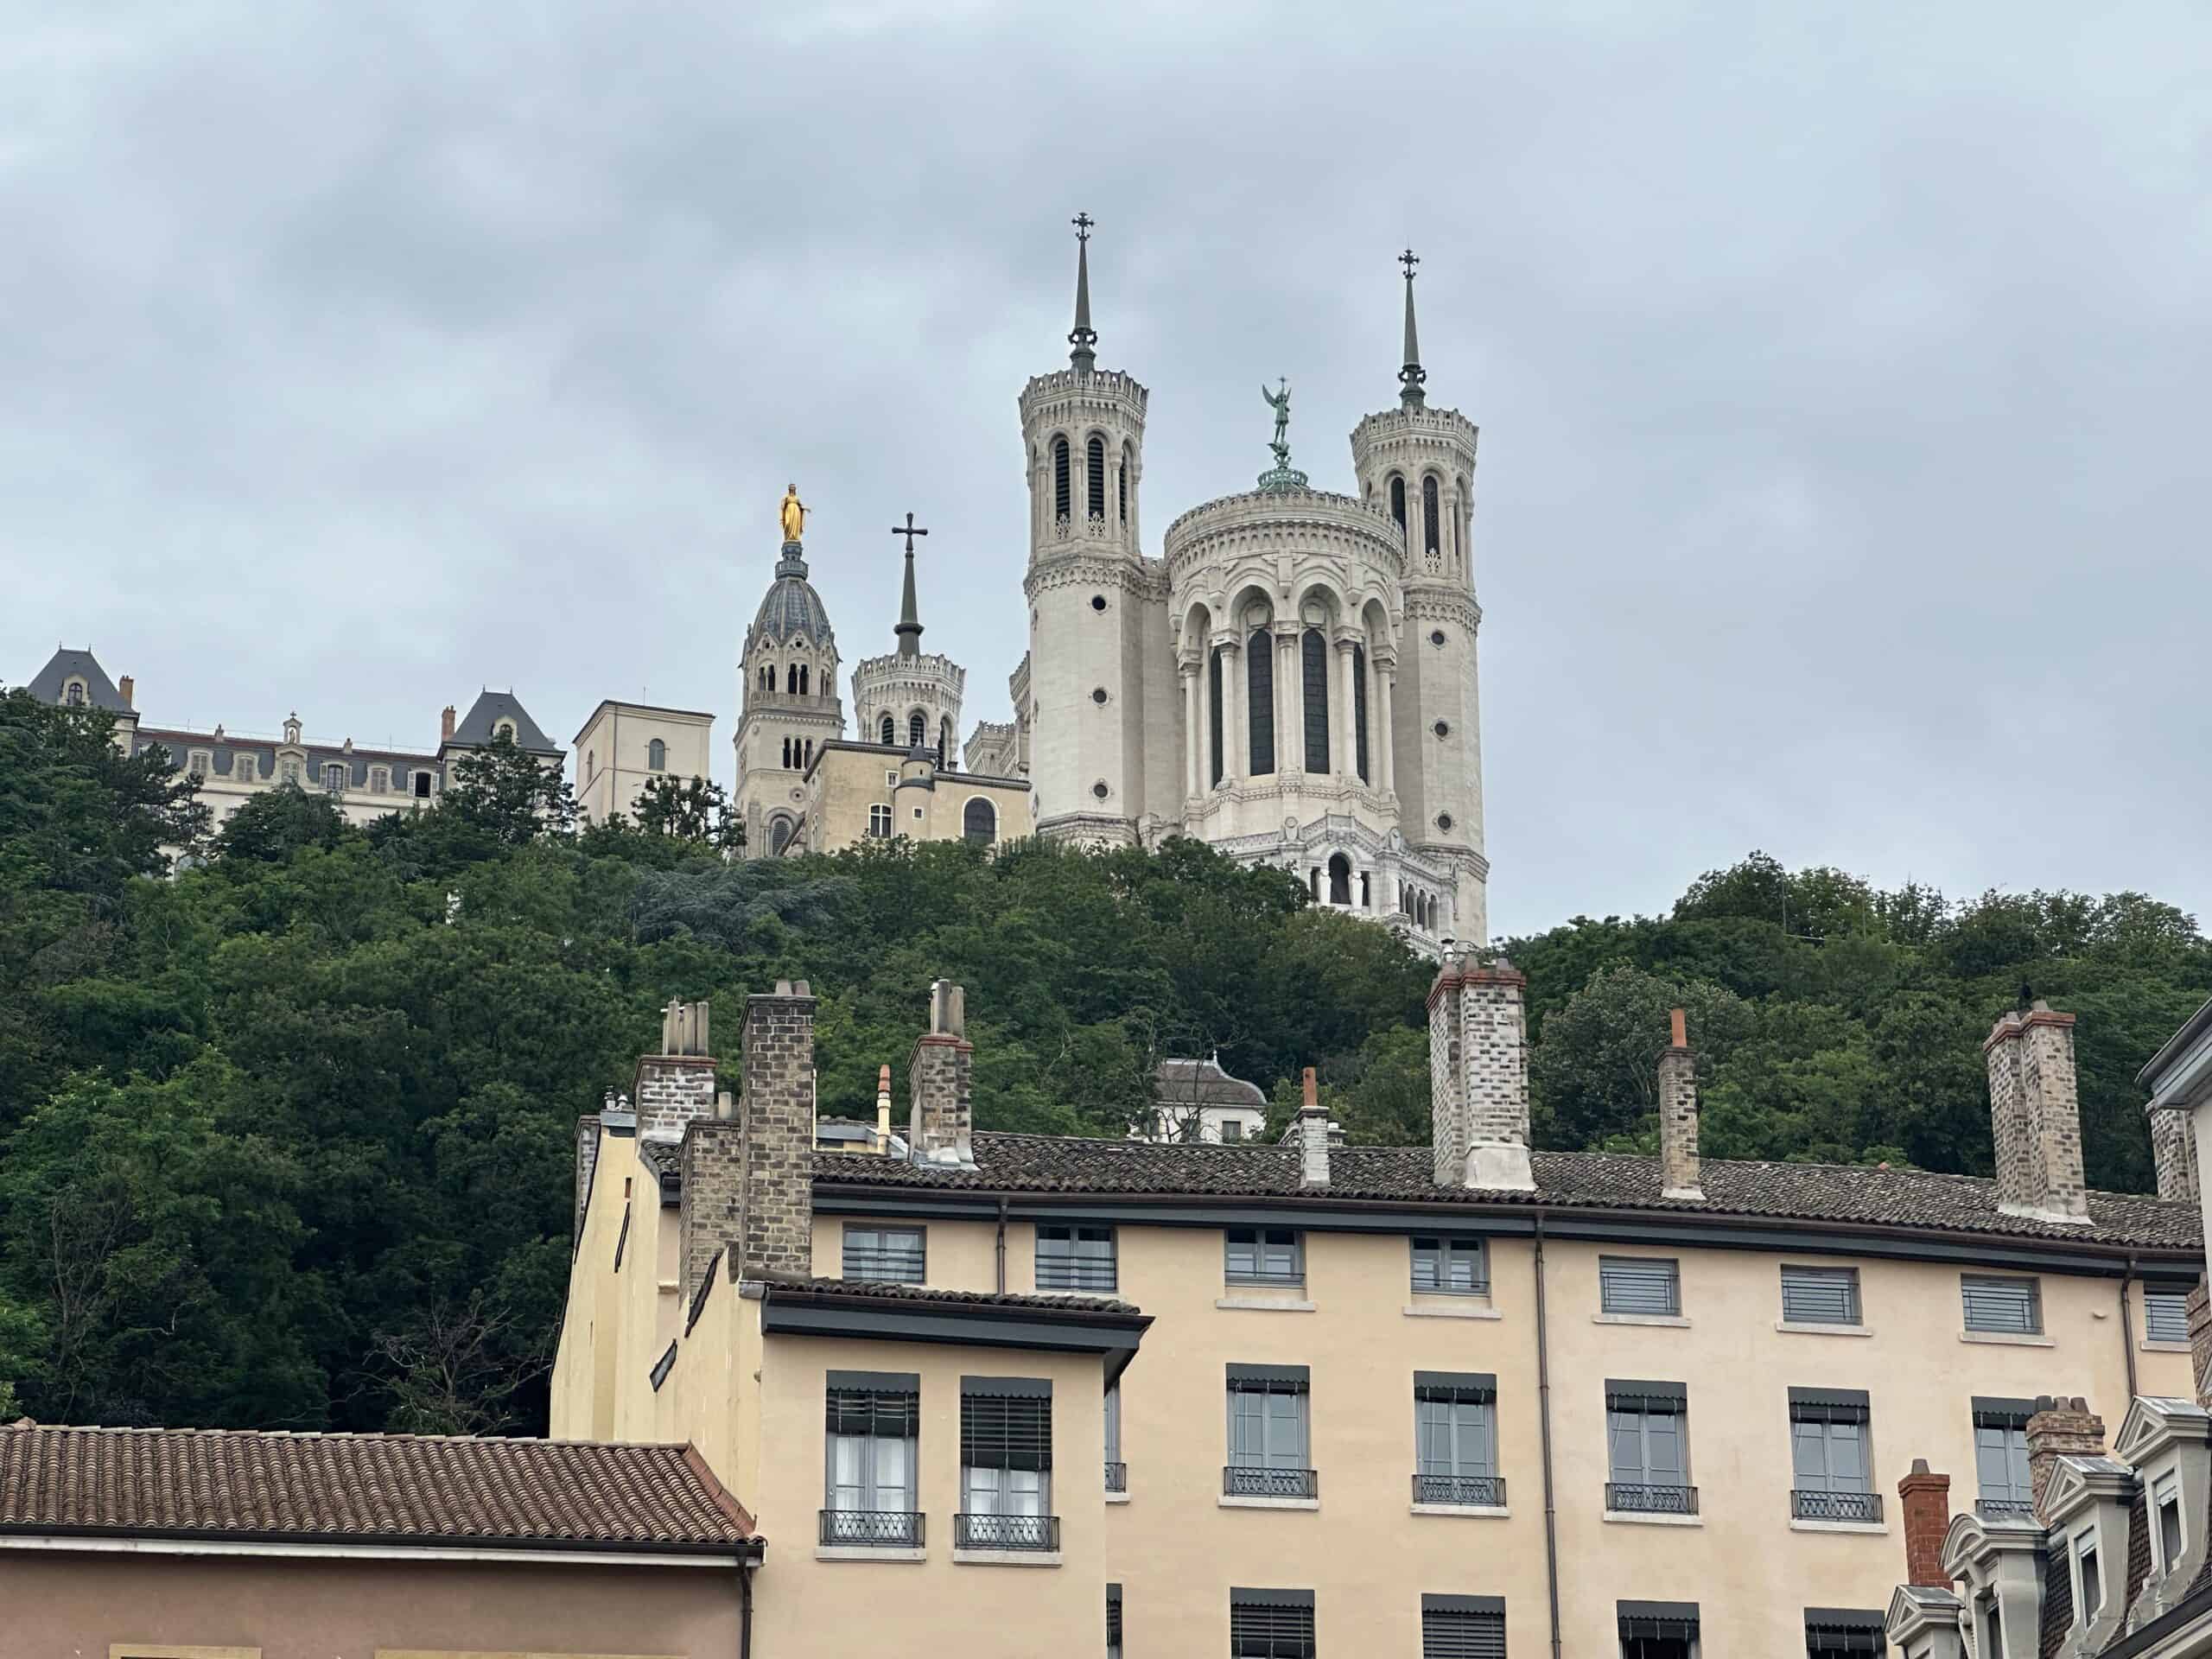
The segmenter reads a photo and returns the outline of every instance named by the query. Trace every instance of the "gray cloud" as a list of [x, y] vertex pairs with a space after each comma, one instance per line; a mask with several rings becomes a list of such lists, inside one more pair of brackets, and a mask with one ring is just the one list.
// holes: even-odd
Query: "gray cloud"
[[601, 695], [645, 695], [734, 718], [737, 644], [774, 560], [773, 499], [793, 478], [819, 511], [809, 550], [849, 659], [888, 645], [899, 513], [927, 522], [927, 638], [969, 665], [970, 717], [1001, 715], [1023, 627], [1024, 502], [1014, 397], [1025, 377], [1064, 362], [1074, 210], [1100, 219], [1094, 269], [1102, 358], [1150, 386], [1146, 539], [1189, 505], [1245, 486], [1267, 458], [1256, 379], [1290, 377], [1298, 459], [1322, 483], [1349, 486], [1345, 433], [1394, 390], [1397, 248], [1417, 246], [1430, 392], [1484, 428], [1476, 520], [1494, 924], [1503, 931], [1667, 902], [1690, 876], [1748, 848], [1949, 887], [2135, 887], [2208, 909], [2202, 389], [2212, 381], [2212, 107], [2202, 84], [2212, 29], [2198, 9], [1950, 6], [1887, 17], [1847, 7], [1125, 6], [1106, 13], [887, 2], [828, 7], [281, 8], [182, 3], [78, 14], [21, 7], [0, 71], [1, 675], [27, 677], [59, 639], [92, 643], [155, 717], [270, 729], [294, 706], [318, 734], [429, 742], [438, 705], [508, 683], [563, 738]]

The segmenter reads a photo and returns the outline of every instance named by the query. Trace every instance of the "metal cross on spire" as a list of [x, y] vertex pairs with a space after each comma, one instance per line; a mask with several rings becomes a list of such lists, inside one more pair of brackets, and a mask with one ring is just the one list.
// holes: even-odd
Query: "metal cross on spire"
[[1087, 263], [1087, 245], [1090, 232], [1096, 223], [1085, 212], [1079, 212], [1071, 222], [1078, 232], [1078, 272], [1074, 327], [1067, 337], [1071, 345], [1071, 365], [1079, 371], [1088, 372], [1094, 365], [1096, 333], [1091, 325]]
[[910, 556], [913, 551], [913, 537], [929, 534], [928, 529], [914, 525], [912, 512], [906, 513], [906, 523], [903, 526], [898, 525], [891, 526], [891, 533], [906, 537], [906, 550]]
[[898, 655], [910, 658], [918, 654], [918, 639], [924, 629], [918, 620], [914, 567], [914, 537], [929, 534], [927, 529], [915, 525], [912, 512], [906, 513], [906, 524], [891, 526], [891, 533], [906, 537], [904, 579], [900, 617], [893, 630], [898, 639]]
[[1414, 270], [1420, 262], [1419, 258], [1408, 247], [1398, 257], [1398, 261], [1404, 268], [1407, 279], [1410, 282], [1414, 275]]
[[1421, 261], [1408, 246], [1397, 258], [1404, 271], [1405, 289], [1403, 362], [1400, 373], [1402, 408], [1411, 410], [1425, 404], [1423, 385], [1427, 377], [1420, 360], [1413, 293], [1415, 268]]
[[1087, 242], [1090, 229], [1096, 223], [1085, 212], [1080, 212], [1070, 222], [1077, 228], [1079, 242]]

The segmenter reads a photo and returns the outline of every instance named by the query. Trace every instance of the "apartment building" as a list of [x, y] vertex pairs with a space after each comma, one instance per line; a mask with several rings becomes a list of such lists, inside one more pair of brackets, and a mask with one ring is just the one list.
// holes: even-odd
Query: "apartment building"
[[2193, 1397], [2186, 1299], [2205, 1258], [2186, 1140], [2158, 1135], [2160, 1197], [2094, 1193], [2082, 1185], [2069, 1015], [2038, 1007], [2000, 1020], [1986, 1043], [1999, 1177], [1701, 1160], [1691, 1033], [1658, 1058], [1663, 1153], [1651, 1159], [1530, 1149], [1521, 976], [1461, 959], [1445, 962], [1430, 995], [1436, 1129], [1427, 1147], [1335, 1146], [1316, 1106], [1282, 1146], [1039, 1137], [975, 1130], [962, 994], [940, 982], [911, 1058], [906, 1156], [859, 1158], [814, 1150], [810, 998], [803, 984], [748, 1000], [740, 1093], [719, 1107], [703, 1009], [672, 1007], [661, 1054], [640, 1059], [631, 1107], [579, 1125], [575, 1267], [553, 1392], [556, 1437], [692, 1441], [766, 1539], [754, 1597], [761, 1650], [1287, 1656], [1634, 1655], [1637, 1658], [1880, 1652], [1905, 1553], [1893, 1495], [1916, 1459], [1971, 1473], [1979, 1524], [2034, 1526], [2029, 1425], [2046, 1396], [2120, 1413], [2134, 1395]]

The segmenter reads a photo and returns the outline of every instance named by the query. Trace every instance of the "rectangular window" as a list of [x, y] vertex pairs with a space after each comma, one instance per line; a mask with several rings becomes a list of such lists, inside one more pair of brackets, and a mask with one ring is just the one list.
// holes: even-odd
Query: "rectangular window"
[[1828, 1659], [1829, 1656], [1860, 1655], [1880, 1657], [1888, 1652], [1885, 1630], [1885, 1616], [1883, 1612], [1859, 1610], [1811, 1608], [1805, 1611], [1806, 1652], [1809, 1659]]
[[1224, 1119], [1220, 1125], [1220, 1138], [1223, 1144], [1242, 1143], [1245, 1139], [1245, 1129], [1242, 1120]]
[[1279, 1229], [1230, 1228], [1225, 1231], [1225, 1279], [1229, 1283], [1296, 1287], [1304, 1282], [1301, 1236], [1296, 1230]]
[[889, 838], [893, 832], [893, 810], [888, 804], [875, 804], [869, 807], [868, 834], [871, 838]]
[[925, 1233], [921, 1228], [848, 1225], [844, 1230], [842, 1274], [846, 1279], [919, 1284], [926, 1282]]
[[822, 1544], [918, 1548], [923, 1541], [916, 1484], [919, 1381], [915, 1375], [830, 1370], [826, 1378], [826, 1451], [825, 1498], [819, 1536]]
[[1789, 1395], [1793, 1472], [1792, 1515], [1796, 1520], [1879, 1522], [1882, 1511], [1880, 1494], [1872, 1489], [1867, 1440], [1870, 1414], [1868, 1395], [1859, 1390], [1791, 1387]]
[[418, 771], [413, 774], [413, 794], [416, 798], [427, 800], [432, 794], [432, 774], [427, 771]]
[[1481, 1239], [1417, 1235], [1411, 1239], [1411, 1289], [1417, 1293], [1487, 1294], [1490, 1289], [1484, 1243]]
[[1492, 1507], [1503, 1506], [1505, 1500], [1503, 1483], [1496, 1471], [1496, 1379], [1493, 1374], [1416, 1371], [1414, 1375], [1416, 1460], [1414, 1496], [1414, 1502]]
[[1981, 1639], [1977, 1644], [1976, 1659], [2004, 1659], [2004, 1645], [2002, 1637], [2002, 1623], [1998, 1605], [1993, 1593], [1983, 1595], [1978, 1608], [1976, 1624]]
[[1230, 1588], [1230, 1659], [1313, 1659], [1316, 1655], [1313, 1600], [1311, 1591]]
[[1600, 1257], [1601, 1310], [1604, 1313], [1653, 1317], [1679, 1316], [1681, 1310], [1679, 1266], [1674, 1259]]
[[1110, 1581], [1106, 1587], [1107, 1659], [1122, 1659], [1122, 1584]]
[[2075, 1624], [2084, 1625], [2095, 1620], [2103, 1599], [2101, 1566], [2094, 1528], [2085, 1529], [2075, 1536], [2073, 1553], [2075, 1598]]
[[210, 775], [212, 769], [212, 756], [210, 751], [194, 750], [190, 753], [188, 766], [188, 774], [195, 780], [204, 782]]
[[1051, 1550], [1058, 1547], [1058, 1518], [1051, 1514], [1051, 1473], [1052, 1466], [1052, 1386], [1049, 1379], [963, 1376], [962, 1380], [962, 1512], [956, 1519], [956, 1546], [976, 1548]]
[[1303, 1498], [1317, 1497], [1317, 1485], [1309, 1455], [1309, 1370], [1305, 1366], [1230, 1364], [1227, 1367], [1228, 1457], [1224, 1482], [1224, 1495]]
[[385, 794], [391, 792], [391, 773], [389, 766], [372, 766], [369, 775], [369, 788], [373, 793]]
[[342, 794], [348, 784], [348, 768], [341, 763], [328, 763], [322, 767], [322, 782], [327, 791], [333, 794]]
[[301, 785], [302, 773], [302, 762], [295, 759], [280, 759], [277, 769], [279, 780], [283, 783], [296, 785]]
[[1622, 1600], [1617, 1603], [1618, 1630], [1622, 1659], [1697, 1659], [1700, 1638], [1700, 1620], [1697, 1603]]
[[1042, 1225], [1037, 1226], [1034, 1278], [1036, 1288], [1109, 1292], [1118, 1287], [1115, 1232], [1109, 1226]]
[[2184, 1542], [2177, 1471], [2169, 1471], [2158, 1478], [2152, 1488], [2152, 1504], [2154, 1517], [2153, 1537], [2158, 1551], [2157, 1568], [2161, 1573], [2171, 1572], [2184, 1553]]
[[1505, 1659], [1504, 1606], [1503, 1598], [1424, 1593], [1421, 1598], [1422, 1659]]
[[1983, 1516], [2030, 1514], [2032, 1508], [2025, 1424], [2034, 1410], [2033, 1400], [1974, 1396], [1972, 1402], [1978, 1493], [1976, 1509]]
[[1605, 1509], [1613, 1512], [1694, 1514], [1697, 1510], [1695, 1489], [1689, 1484], [1687, 1429], [1687, 1392], [1681, 1383], [1609, 1379], [1605, 1384], [1608, 1426], [1608, 1478]]
[[2042, 1332], [2039, 1282], [2037, 1279], [1961, 1274], [1961, 1287], [1965, 1329], [1970, 1332], [2038, 1336]]
[[1781, 1268], [1783, 1319], [1785, 1322], [1855, 1326], [1861, 1323], [1859, 1274], [1855, 1268], [1783, 1265]]
[[1122, 1446], [1121, 1387], [1118, 1380], [1105, 1390], [1103, 1397], [1103, 1427], [1106, 1491], [1111, 1494], [1127, 1491], [1127, 1472]]
[[2185, 1291], [2145, 1287], [2144, 1294], [2145, 1338], [2152, 1341], [2186, 1344], [2189, 1338]]

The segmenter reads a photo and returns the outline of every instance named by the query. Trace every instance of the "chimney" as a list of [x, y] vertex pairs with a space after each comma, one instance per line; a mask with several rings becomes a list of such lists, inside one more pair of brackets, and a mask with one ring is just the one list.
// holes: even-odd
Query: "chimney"
[[2158, 1109], [2148, 1112], [2158, 1195], [2162, 1199], [2198, 1204], [2199, 1193], [2190, 1114], [2176, 1109]]
[[1910, 1471], [1899, 1481], [1897, 1488], [1904, 1534], [1908, 1585], [1949, 1590], [1952, 1581], [1942, 1564], [1942, 1548], [1949, 1523], [1948, 1474], [1931, 1473], [1926, 1459], [1914, 1459]]
[[892, 1136], [891, 1120], [891, 1068], [886, 1064], [880, 1066], [876, 1107], [876, 1126], [873, 1149], [879, 1154], [889, 1153]]
[[642, 1140], [679, 1141], [690, 1119], [717, 1116], [715, 1065], [709, 1048], [709, 1003], [672, 1000], [664, 1008], [660, 1053], [641, 1057], [637, 1064], [632, 1095], [637, 1115], [637, 1133]]
[[681, 1159], [679, 1246], [684, 1304], [688, 1307], [716, 1255], [725, 1255], [724, 1276], [731, 1281], [810, 1278], [812, 1272], [811, 1165], [815, 1136], [814, 1019], [817, 1002], [806, 982], [779, 981], [774, 992], [748, 996], [743, 1039], [742, 1086], [734, 1120], [705, 1115], [690, 1119], [684, 1127]]
[[2190, 1342], [2195, 1395], [2197, 1403], [2212, 1408], [2212, 1290], [2209, 1290], [2206, 1277], [2202, 1274], [2184, 1301]]
[[1434, 1083], [1433, 1119], [1433, 1179], [1440, 1185], [1503, 1191], [1534, 1191], [1529, 1157], [1529, 1104], [1523, 998], [1526, 978], [1501, 956], [1487, 966], [1447, 953], [1428, 995], [1432, 1077]]
[[2075, 1015], [2052, 1011], [2039, 999], [2025, 1012], [2009, 1013], [1999, 1020], [1984, 1046], [1991, 1099], [1994, 1158], [2000, 1212], [2055, 1223], [2087, 1224], [2073, 1033]]
[[1699, 1111], [1694, 1055], [1686, 1039], [1686, 1010], [1677, 1007], [1670, 1011], [1671, 1030], [1670, 1045], [1660, 1056], [1657, 1065], [1657, 1090], [1663, 1198], [1702, 1200], [1699, 1147]]
[[912, 1159], [921, 1165], [973, 1167], [971, 1090], [973, 1048], [964, 1037], [964, 1000], [962, 988], [941, 978], [931, 986], [930, 1027], [916, 1041], [909, 1058], [910, 1106], [909, 1142]]
[[126, 708], [134, 708], [135, 682], [133, 676], [125, 675], [119, 677], [118, 687], [119, 696]]
[[2064, 1456], [2101, 1457], [2106, 1451], [2105, 1427], [2102, 1419], [2089, 1411], [2082, 1396], [2040, 1396], [2026, 1426], [2031, 1499], [2037, 1520], [2049, 1524], [2044, 1501], [2058, 1458]]
[[448, 704], [442, 710], [441, 723], [441, 743], [450, 741], [454, 735], [456, 723], [456, 711], [454, 705]]
[[1306, 1066], [1302, 1072], [1302, 1101], [1297, 1121], [1298, 1138], [1300, 1157], [1300, 1186], [1305, 1189], [1326, 1188], [1330, 1180], [1330, 1127], [1327, 1114], [1319, 1103], [1315, 1067]]

